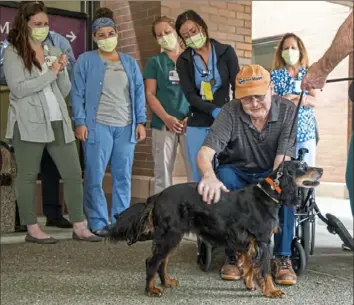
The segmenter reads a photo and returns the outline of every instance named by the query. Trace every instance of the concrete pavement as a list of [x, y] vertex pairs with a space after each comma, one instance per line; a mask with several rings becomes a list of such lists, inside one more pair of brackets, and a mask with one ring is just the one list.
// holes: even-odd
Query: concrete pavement
[[353, 305], [353, 264], [352, 253], [343, 251], [338, 248], [317, 248], [316, 253], [311, 259], [307, 272], [299, 278], [297, 286], [285, 288], [286, 298], [281, 300], [271, 300], [263, 298], [259, 292], [247, 292], [241, 282], [223, 282], [218, 275], [218, 269], [223, 260], [221, 251], [214, 256], [212, 270], [207, 273], [202, 272], [195, 262], [196, 247], [194, 242], [184, 240], [172, 260], [169, 268], [171, 275], [180, 281], [180, 286], [172, 290], [168, 289], [161, 299], [152, 299], [144, 295], [144, 260], [149, 255], [151, 244], [147, 242], [129, 247], [125, 245], [91, 244], [66, 240], [54, 245], [43, 246], [23, 243], [2, 245], [1, 254], [1, 305], [10, 305], [34, 304], [41, 305], [97, 305], [120, 304], [124, 305], [147, 304], [206, 304], [210, 305], [251, 304], [273, 304], [302, 305], [306, 304], [339, 305]]
[[[309, 263], [307, 272], [299, 278], [296, 286], [283, 288], [287, 295], [283, 300], [271, 300], [263, 298], [259, 292], [247, 292], [241, 282], [226, 282], [219, 279], [218, 270], [223, 261], [222, 249], [218, 250], [213, 257], [212, 269], [206, 273], [201, 271], [195, 261], [196, 243], [185, 238], [171, 261], [169, 270], [171, 275], [180, 281], [180, 285], [177, 289], [167, 290], [162, 298], [152, 299], [144, 295], [145, 275], [144, 260], [150, 254], [151, 242], [140, 243], [129, 247], [124, 244], [112, 245], [103, 243], [93, 244], [70, 240], [71, 230], [46, 229], [45, 231], [62, 240], [57, 245], [38, 245], [23, 243], [23, 234], [12, 234], [1, 237], [1, 305], [60, 305], [98, 305], [173, 304], [224, 305], [241, 304], [269, 304], [306, 305], [311, 304], [332, 305], [353, 305], [353, 253], [340, 250], [341, 242], [337, 236], [328, 233], [325, 226], [319, 223], [316, 229], [316, 250]], [[350, 222], [348, 211], [344, 204], [331, 200], [326, 204], [323, 199], [320, 208], [326, 213], [335, 208], [335, 213], [345, 224]]]

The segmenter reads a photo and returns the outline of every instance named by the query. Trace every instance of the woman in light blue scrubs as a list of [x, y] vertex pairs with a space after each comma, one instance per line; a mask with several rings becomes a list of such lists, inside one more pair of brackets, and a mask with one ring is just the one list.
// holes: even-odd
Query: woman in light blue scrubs
[[145, 139], [146, 109], [143, 78], [136, 60], [130, 56], [116, 52], [118, 34], [111, 10], [101, 7], [97, 12], [97, 16], [92, 26], [93, 38], [98, 46], [98, 50], [86, 52], [79, 57], [73, 71], [71, 98], [76, 137], [83, 142], [85, 163], [84, 178], [84, 205], [89, 227], [96, 234], [100, 236], [106, 235], [109, 222], [106, 199], [101, 185], [109, 162], [113, 183], [111, 213], [111, 223], [115, 222], [114, 216], [129, 207], [131, 198], [131, 177], [134, 152], [136, 143]]
[[224, 104], [230, 101], [230, 86], [234, 99], [235, 91], [235, 83], [236, 75], [239, 71], [239, 66], [237, 57], [235, 51], [232, 46], [221, 43], [213, 39], [209, 38], [208, 28], [204, 20], [194, 10], [188, 10], [178, 16], [176, 22], [176, 31], [186, 46], [185, 50], [178, 59], [177, 64], [177, 69], [182, 89], [190, 105], [190, 109], [187, 122], [187, 148], [195, 182], [199, 182], [201, 178], [196, 162], [197, 155], [212, 124]]

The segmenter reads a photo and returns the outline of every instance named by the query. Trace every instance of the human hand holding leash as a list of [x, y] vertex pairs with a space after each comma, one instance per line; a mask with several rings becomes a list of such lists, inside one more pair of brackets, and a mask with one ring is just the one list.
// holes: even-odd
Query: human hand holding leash
[[210, 176], [204, 176], [201, 180], [198, 186], [198, 193], [203, 197], [203, 201], [207, 203], [207, 204], [216, 203], [220, 200], [221, 196], [221, 191], [228, 192], [230, 192], [229, 191], [221, 181], [217, 179], [215, 175], [214, 174]]
[[313, 64], [308, 70], [302, 81], [301, 86], [301, 90], [322, 89], [325, 85], [328, 74], [323, 68], [321, 62], [319, 61]]

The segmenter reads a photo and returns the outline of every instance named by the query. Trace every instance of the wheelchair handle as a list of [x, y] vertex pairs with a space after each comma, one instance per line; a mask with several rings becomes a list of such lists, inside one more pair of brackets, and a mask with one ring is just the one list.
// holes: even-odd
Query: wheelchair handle
[[300, 148], [298, 151], [298, 156], [297, 160], [299, 161], [303, 161], [304, 157], [305, 154], [310, 152], [309, 151], [307, 148]]

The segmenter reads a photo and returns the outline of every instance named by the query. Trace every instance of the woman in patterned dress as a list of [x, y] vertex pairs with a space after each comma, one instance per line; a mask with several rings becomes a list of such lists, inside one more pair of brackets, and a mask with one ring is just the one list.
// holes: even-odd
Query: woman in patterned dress
[[[301, 91], [300, 84], [308, 69], [309, 65], [309, 61], [306, 49], [301, 39], [296, 35], [292, 33], [287, 33], [282, 39], [275, 54], [273, 71], [271, 73], [271, 79], [274, 85], [274, 93], [284, 97], [292, 101], [296, 105], [298, 104]], [[309, 91], [305, 91], [301, 106], [299, 110], [297, 129], [297, 144], [296, 151], [303, 147], [308, 149], [309, 153], [304, 155], [304, 161], [310, 166], [315, 166], [316, 158], [316, 122], [313, 109], [316, 102], [316, 94], [314, 89]]]

